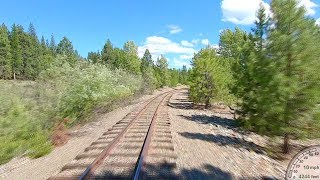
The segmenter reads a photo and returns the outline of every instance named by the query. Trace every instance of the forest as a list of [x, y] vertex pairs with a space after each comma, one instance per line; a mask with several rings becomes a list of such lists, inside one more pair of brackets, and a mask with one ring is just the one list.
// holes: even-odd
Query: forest
[[22, 26], [14, 24], [10, 30], [4, 23], [0, 27], [0, 103], [0, 164], [7, 162], [15, 156], [25, 154], [31, 157], [39, 157], [51, 151], [53, 147], [51, 137], [57, 126], [63, 122], [67, 128], [86, 122], [95, 109], [102, 108], [106, 111], [110, 111], [110, 105], [116, 102], [151, 92], [156, 89], [167, 86], [172, 87], [182, 84], [189, 86], [190, 98], [194, 104], [202, 104], [206, 109], [216, 103], [222, 103], [228, 106], [233, 110], [238, 123], [243, 129], [272, 137], [279, 136], [283, 138], [283, 152], [287, 154], [290, 150], [290, 140], [295, 139], [320, 137], [320, 65], [319, 61], [320, 53], [320, 28], [312, 18], [307, 16], [304, 8], [298, 5], [296, 1], [284, 0], [272, 0], [271, 5], [271, 15], [267, 15], [266, 11], [262, 5], [256, 14], [255, 26], [248, 32], [239, 28], [223, 30], [220, 34], [218, 49], [208, 46], [195, 53], [191, 61], [192, 68], [188, 70], [185, 65], [180, 69], [170, 69], [166, 58], [161, 56], [155, 61], [147, 48], [142, 58], [138, 58], [137, 45], [132, 41], [127, 41], [122, 48], [115, 47], [108, 38], [105, 44], [98, 52], [89, 52], [87, 57], [81, 57], [74, 48], [70, 40], [66, 37], [56, 44], [54, 36], [49, 41], [43, 37], [39, 38], [32, 23], [26, 32]]

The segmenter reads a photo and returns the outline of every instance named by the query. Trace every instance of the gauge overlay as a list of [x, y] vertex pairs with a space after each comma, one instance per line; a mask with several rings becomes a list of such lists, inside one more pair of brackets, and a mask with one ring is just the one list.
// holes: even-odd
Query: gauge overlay
[[286, 178], [287, 180], [300, 179], [320, 179], [320, 145], [316, 145], [318, 146], [311, 146], [301, 151], [296, 155], [294, 157], [290, 162], [287, 169], [286, 174]]

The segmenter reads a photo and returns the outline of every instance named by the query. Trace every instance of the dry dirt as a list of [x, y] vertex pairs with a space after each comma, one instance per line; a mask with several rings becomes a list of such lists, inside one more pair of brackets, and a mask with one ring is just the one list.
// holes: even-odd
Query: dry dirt
[[57, 174], [63, 166], [73, 160], [75, 156], [84, 151], [84, 149], [103, 134], [107, 129], [111, 128], [114, 124], [120, 120], [128, 113], [138, 106], [143, 102], [152, 97], [156, 95], [164, 92], [170, 90], [169, 88], [165, 88], [154, 92], [153, 95], [146, 95], [134, 101], [131, 105], [121, 108], [119, 108], [113, 111], [108, 113], [102, 114], [98, 116], [96, 120], [85, 125], [84, 126], [72, 129], [69, 133], [70, 134], [69, 141], [64, 145], [56, 148], [49, 154], [45, 156], [41, 157], [37, 159], [31, 159], [27, 157], [18, 157], [13, 159], [9, 162], [5, 164], [0, 166], [0, 179], [16, 179], [14, 180], [23, 179], [31, 179], [35, 180], [46, 179], [53, 175]]
[[[169, 105], [169, 113], [172, 124], [172, 131], [175, 150], [178, 156], [177, 163], [177, 171], [185, 179], [222, 179], [226, 180], [231, 179], [284, 179], [286, 169], [290, 159], [280, 161], [272, 158], [265, 152], [265, 148], [274, 140], [252, 133], [246, 133], [240, 132], [236, 125], [234, 120], [232, 119], [233, 115], [227, 111], [215, 110], [217, 111], [194, 109], [191, 102], [188, 101], [187, 90], [185, 90], [172, 96]], [[318, 139], [317, 141], [307, 142], [307, 144], [320, 144]]]

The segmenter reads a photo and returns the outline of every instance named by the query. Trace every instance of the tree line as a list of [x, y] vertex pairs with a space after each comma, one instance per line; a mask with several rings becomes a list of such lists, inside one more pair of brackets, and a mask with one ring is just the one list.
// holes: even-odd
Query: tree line
[[65, 36], [57, 45], [54, 37], [52, 34], [50, 41], [45, 39], [43, 36], [39, 40], [34, 26], [31, 22], [27, 31], [20, 25], [13, 24], [10, 31], [4, 23], [0, 27], [0, 79], [8, 79], [35, 80], [42, 71], [50, 67], [57, 57], [58, 56], [64, 56], [67, 62], [72, 66], [78, 61], [85, 61], [96, 64], [97, 63], [104, 65], [112, 69], [122, 69], [130, 73], [142, 76], [145, 80], [145, 89], [153, 89], [166, 86], [175, 86], [179, 83], [184, 84], [186, 83], [188, 70], [185, 66], [181, 69], [170, 69], [166, 58], [162, 55], [154, 62], [148, 48], [145, 52], [143, 58], [138, 58], [138, 48], [133, 41], [127, 41], [123, 46], [123, 48], [114, 47], [109, 38], [100, 52], [89, 52], [87, 58], [82, 58], [74, 48], [70, 40]]
[[138, 56], [138, 48], [133, 41], [128, 41], [124, 44], [122, 49], [117, 47], [114, 47], [110, 40], [108, 39], [105, 44], [101, 51], [93, 52], [89, 52], [87, 58], [89, 62], [102, 64], [107, 66], [113, 69], [123, 69], [133, 74], [141, 75], [144, 80], [144, 89], [153, 89], [168, 86], [172, 87], [177, 85], [178, 83], [183, 84], [187, 84], [188, 71], [185, 65], [180, 69], [169, 69], [167, 59], [162, 54], [154, 63], [150, 50], [146, 49], [142, 58], [140, 59]]
[[283, 137], [283, 152], [288, 153], [290, 149], [289, 140], [295, 138], [311, 137], [315, 135], [319, 136], [320, 124], [320, 73], [319, 52], [320, 29], [313, 19], [307, 16], [305, 8], [299, 6], [296, 0], [272, 0], [271, 5], [271, 17], [267, 16], [266, 11], [262, 5], [256, 14], [255, 26], [249, 33], [239, 28], [233, 30], [227, 29], [220, 33], [219, 49], [207, 48], [203, 49], [196, 54], [192, 61], [193, 68], [190, 74], [190, 94], [193, 101], [205, 104], [207, 108], [214, 101], [223, 102], [235, 109], [241, 124], [246, 128], [265, 135]]
[[9, 31], [6, 25], [2, 24], [0, 27], [0, 79], [11, 79], [34, 80], [38, 76], [40, 72], [48, 68], [58, 54], [61, 55], [67, 56], [70, 63], [74, 63], [77, 59], [81, 59], [76, 50], [74, 50], [73, 46], [69, 39], [65, 36], [56, 46], [55, 40], [53, 36], [51, 36], [50, 42], [42, 36], [40, 40], [38, 39], [35, 28], [31, 22], [27, 31], [24, 31], [23, 26], [14, 24], [12, 26], [11, 31]]

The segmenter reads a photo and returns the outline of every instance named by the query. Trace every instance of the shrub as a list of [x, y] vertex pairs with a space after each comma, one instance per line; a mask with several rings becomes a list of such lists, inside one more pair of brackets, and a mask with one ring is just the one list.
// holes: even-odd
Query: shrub
[[10, 81], [0, 80], [0, 88], [2, 91], [0, 94], [0, 100], [1, 104], [0, 109], [0, 164], [4, 163], [16, 156], [24, 154], [34, 158], [42, 156], [51, 151], [52, 145], [50, 141], [50, 137], [54, 130], [54, 125], [61, 123], [64, 118], [69, 119], [67, 126], [70, 126], [81, 123], [95, 108], [101, 106], [109, 106], [112, 102], [126, 99], [141, 90], [142, 82], [142, 78], [138, 75], [132, 75], [121, 70], [111, 70], [103, 65], [91, 64], [86, 62], [80, 61], [75, 64], [71, 67], [67, 62], [63, 56], [58, 56], [49, 68], [41, 73], [36, 81]]

